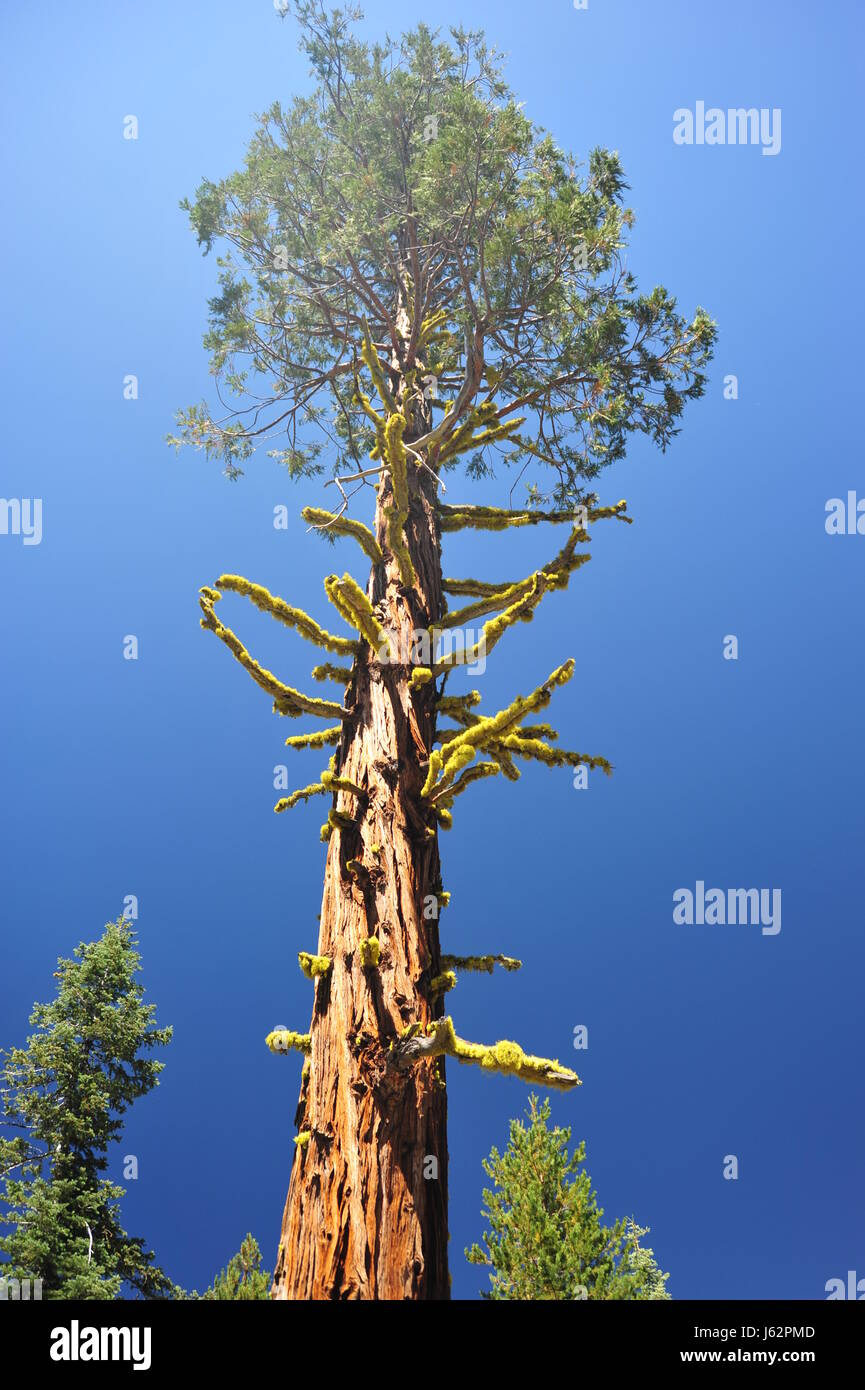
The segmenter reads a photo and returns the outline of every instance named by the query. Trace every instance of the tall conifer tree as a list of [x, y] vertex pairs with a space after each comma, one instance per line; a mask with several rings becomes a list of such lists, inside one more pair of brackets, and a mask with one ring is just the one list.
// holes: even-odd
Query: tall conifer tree
[[[702, 394], [715, 330], [704, 310], [685, 318], [666, 289], [640, 294], [622, 255], [631, 218], [618, 156], [596, 148], [582, 167], [530, 121], [503, 79], [500, 59], [479, 34], [458, 29], [445, 41], [424, 26], [374, 47], [356, 38], [354, 8], [328, 13], [317, 0], [294, 6], [315, 81], [311, 92], [262, 115], [242, 169], [219, 182], [205, 181], [186, 207], [204, 250], [223, 248], [207, 343], [219, 385], [220, 413], [203, 403], [181, 413], [175, 441], [203, 448], [235, 479], [260, 445], [300, 480], [333, 471], [335, 506], [307, 505], [301, 515], [327, 539], [349, 538], [368, 569], [365, 585], [346, 572], [325, 577], [324, 591], [344, 627], [340, 635], [248, 578], [225, 573], [201, 591], [202, 618], [286, 717], [322, 719], [322, 728], [289, 736], [291, 747], [334, 750], [318, 779], [277, 803], [279, 813], [318, 795], [326, 803], [324, 885], [318, 944], [299, 955], [316, 993], [309, 1032], [278, 1029], [267, 1038], [272, 1050], [304, 1053], [296, 1146], [273, 1288], [276, 1298], [448, 1298], [445, 1055], [551, 1087], [579, 1085], [573, 1071], [508, 1041], [479, 1045], [459, 1038], [442, 1002], [459, 969], [517, 966], [495, 955], [459, 961], [442, 953], [437, 913], [446, 906], [438, 834], [451, 826], [457, 799], [479, 778], [518, 779], [522, 762], [610, 771], [604, 757], [558, 748], [556, 731], [537, 717], [575, 668], [566, 658], [500, 711], [482, 711], [478, 693], [445, 694], [450, 672], [485, 657], [589, 558], [590, 527], [607, 518], [627, 520], [624, 502], [601, 504], [594, 485], [637, 431], [664, 448], [675, 434], [686, 402]], [[531, 574], [504, 583], [448, 575], [441, 546], [454, 531], [557, 526], [567, 537]], [[312, 679], [335, 684], [337, 696], [302, 692], [258, 663], [221, 614], [241, 595], [336, 659], [315, 666]], [[476, 480], [492, 477], [496, 461], [526, 489], [522, 506], [446, 504], [458, 467]], [[350, 509], [356, 495], [375, 501], [370, 527]]]

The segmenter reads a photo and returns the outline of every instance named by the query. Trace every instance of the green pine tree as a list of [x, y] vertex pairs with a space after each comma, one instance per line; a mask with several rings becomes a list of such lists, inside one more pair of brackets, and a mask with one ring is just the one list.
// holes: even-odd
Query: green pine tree
[[226, 1269], [221, 1270], [213, 1284], [201, 1297], [205, 1300], [269, 1300], [270, 1276], [261, 1270], [262, 1255], [256, 1239], [249, 1233], [242, 1242], [239, 1252], [230, 1260]]
[[170, 1041], [172, 1030], [155, 1025], [155, 1006], [143, 1002], [143, 989], [136, 979], [141, 961], [129, 921], [121, 919], [106, 926], [99, 940], [77, 946], [73, 959], [58, 960], [56, 997], [50, 1004], [36, 1004], [29, 1020], [35, 1029], [24, 1048], [0, 1049], [0, 1095], [3, 1107], [0, 1125], [0, 1222], [12, 1228], [0, 1241], [6, 1260], [0, 1267], [7, 1278], [42, 1278], [44, 1299], [116, 1299], [125, 1285], [147, 1298], [170, 1297], [174, 1288], [140, 1239], [126, 1234], [118, 1208], [125, 1189], [102, 1176], [108, 1165], [108, 1146], [120, 1136], [124, 1111], [156, 1086], [163, 1064], [146, 1055]]
[[470, 1262], [490, 1268], [491, 1289], [481, 1296], [494, 1300], [650, 1300], [669, 1299], [664, 1285], [669, 1276], [659, 1271], [651, 1250], [640, 1246], [640, 1240], [648, 1231], [627, 1218], [605, 1227], [589, 1175], [583, 1168], [586, 1146], [582, 1143], [569, 1154], [570, 1128], [549, 1127], [550, 1103], [531, 1096], [527, 1126], [522, 1120], [511, 1120], [509, 1142], [502, 1155], [494, 1147], [483, 1166], [497, 1189], [484, 1191], [484, 1217], [491, 1229], [484, 1233], [483, 1246], [476, 1244], [465, 1252]]

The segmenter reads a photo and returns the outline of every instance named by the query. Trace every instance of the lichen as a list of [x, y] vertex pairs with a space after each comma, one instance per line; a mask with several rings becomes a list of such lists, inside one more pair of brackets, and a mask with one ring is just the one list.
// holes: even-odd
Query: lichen
[[414, 689], [429, 683], [433, 678], [433, 672], [429, 667], [421, 666], [413, 667], [410, 685]]
[[446, 969], [431, 979], [429, 985], [430, 994], [438, 994], [448, 992], [456, 986], [457, 982], [457, 976], [454, 970], [450, 969]]
[[304, 507], [300, 515], [315, 528], [331, 534], [349, 536], [357, 541], [360, 546], [374, 564], [382, 563], [384, 557], [380, 547], [371, 530], [359, 521], [344, 515], [335, 514], [321, 508]]
[[342, 734], [342, 726], [338, 725], [326, 729], [298, 735], [289, 736], [285, 741], [286, 746], [296, 748], [318, 748], [338, 744]]
[[340, 705], [305, 695], [285, 685], [253, 658], [234, 633], [222, 624], [215, 614], [212, 600], [202, 596], [200, 604], [204, 616], [201, 621], [202, 627], [215, 633], [259, 686], [273, 697], [275, 710], [280, 714], [295, 718], [305, 713], [326, 718], [341, 716], [343, 712]]
[[554, 689], [570, 680], [574, 670], [574, 660], [570, 659], [554, 670], [545, 682], [527, 697], [518, 696], [512, 704], [491, 717], [480, 718], [449, 741], [444, 751], [433, 749], [430, 755], [427, 776], [421, 791], [423, 798], [438, 794], [452, 783], [456, 775], [471, 762], [477, 750], [485, 750], [494, 742], [501, 743], [504, 737], [529, 714], [549, 703]]
[[398, 564], [403, 585], [412, 586], [416, 581], [416, 576], [404, 534], [404, 528], [409, 512], [409, 503], [407, 473], [407, 452], [401, 440], [407, 423], [402, 413], [394, 413], [388, 419], [385, 428], [385, 455], [391, 477], [394, 502], [383, 509], [387, 525], [387, 543]]
[[309, 1143], [311, 1136], [311, 1131], [303, 1131], [293, 1138], [294, 1144], [300, 1148], [305, 1148]]
[[380, 651], [386, 644], [386, 636], [381, 628], [367, 596], [350, 574], [345, 573], [341, 578], [335, 575], [328, 576], [324, 582], [325, 591], [329, 599], [341, 614], [361, 635], [375, 651]]
[[361, 939], [359, 946], [359, 954], [362, 967], [367, 968], [376, 968], [379, 964], [381, 951], [379, 939], [376, 935]]
[[298, 954], [298, 963], [304, 975], [310, 980], [326, 976], [332, 968], [331, 958], [326, 955], [315, 955], [301, 950]]
[[452, 1018], [447, 1016], [429, 1023], [425, 1037], [411, 1026], [393, 1048], [392, 1052], [398, 1065], [405, 1065], [440, 1055], [450, 1055], [462, 1063], [479, 1065], [484, 1070], [518, 1077], [525, 1082], [568, 1091], [582, 1083], [578, 1075], [555, 1060], [535, 1056], [525, 1053], [518, 1043], [508, 1040], [501, 1040], [491, 1045], [473, 1043], [456, 1036]]
[[311, 1051], [311, 1034], [301, 1034], [292, 1030], [282, 1029], [277, 1029], [270, 1032], [266, 1039], [266, 1044], [270, 1050], [276, 1053], [285, 1053], [294, 1049], [308, 1055]]
[[445, 955], [441, 957], [442, 966], [446, 968], [461, 969], [472, 972], [481, 972], [493, 974], [496, 963], [508, 972], [515, 971], [521, 968], [522, 964], [520, 960], [500, 954], [465, 956]]
[[353, 654], [358, 646], [355, 641], [332, 634], [323, 629], [318, 623], [302, 610], [293, 607], [280, 598], [273, 595], [264, 587], [237, 575], [226, 574], [217, 579], [216, 584], [219, 589], [230, 591], [246, 596], [261, 610], [270, 614], [285, 625], [293, 629], [318, 646], [340, 655]]
[[321, 782], [327, 790], [336, 792], [341, 791], [351, 794], [366, 800], [366, 794], [360, 786], [348, 779], [340, 776], [330, 770], [321, 773]]
[[311, 675], [316, 681], [323, 682], [329, 680], [337, 681], [343, 684], [348, 684], [352, 675], [352, 668], [342, 667], [328, 662], [320, 664], [313, 668]]

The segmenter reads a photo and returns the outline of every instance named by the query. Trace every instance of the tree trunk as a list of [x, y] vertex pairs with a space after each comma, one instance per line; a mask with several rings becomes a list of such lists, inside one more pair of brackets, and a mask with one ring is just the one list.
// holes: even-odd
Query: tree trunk
[[[425, 631], [442, 613], [440, 545], [435, 510], [435, 479], [408, 461], [410, 510], [404, 533], [417, 577], [411, 589], [403, 586], [397, 562], [387, 551], [384, 509], [392, 500], [390, 475], [382, 472], [376, 507], [376, 536], [388, 559], [371, 571], [368, 593], [383, 629], [397, 639], [397, 660], [382, 664], [364, 643], [344, 699], [348, 714], [336, 760], [337, 773], [363, 789], [365, 799], [341, 790], [335, 808], [354, 817], [357, 825], [332, 831], [327, 854], [318, 951], [333, 961], [328, 975], [316, 979], [309, 1062], [304, 1071], [297, 1119], [304, 1141], [296, 1146], [272, 1293], [275, 1299], [448, 1299], [447, 1162], [444, 1057], [398, 1070], [388, 1047], [410, 1023], [426, 1024], [444, 1011], [428, 985], [440, 969], [437, 894], [442, 891], [435, 819], [419, 797], [435, 732], [435, 683], [410, 688], [412, 634]], [[378, 968], [361, 964], [360, 942], [378, 936], [381, 952]]]

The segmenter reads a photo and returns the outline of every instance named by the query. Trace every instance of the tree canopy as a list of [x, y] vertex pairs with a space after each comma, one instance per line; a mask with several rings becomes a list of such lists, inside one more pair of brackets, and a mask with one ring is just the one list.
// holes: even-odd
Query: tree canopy
[[379, 45], [361, 41], [353, 31], [361, 12], [353, 6], [327, 15], [319, 0], [303, 0], [294, 7], [315, 82], [311, 93], [263, 112], [242, 169], [218, 181], [205, 180], [185, 207], [205, 253], [219, 245], [219, 292], [210, 302], [209, 350], [220, 410], [202, 403], [180, 413], [175, 444], [190, 443], [221, 459], [231, 478], [262, 443], [296, 477], [322, 472], [325, 447], [335, 472], [361, 464], [378, 442], [366, 395], [370, 377], [386, 404], [402, 380], [416, 381], [433, 407], [434, 422], [413, 445], [438, 472], [463, 460], [474, 478], [490, 475], [499, 461], [526, 477], [528, 501], [578, 506], [601, 468], [623, 455], [629, 433], [642, 431], [663, 448], [675, 433], [686, 400], [701, 395], [716, 330], [703, 309], [686, 318], [664, 287], [641, 294], [624, 258], [633, 214], [622, 202], [627, 186], [617, 153], [595, 148], [582, 165], [528, 118], [504, 79], [501, 57], [480, 32], [454, 28], [446, 42], [424, 25]]

